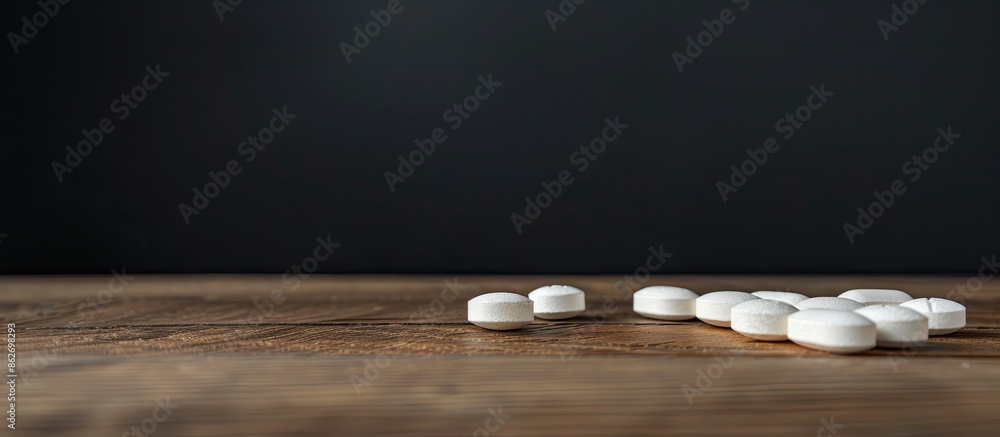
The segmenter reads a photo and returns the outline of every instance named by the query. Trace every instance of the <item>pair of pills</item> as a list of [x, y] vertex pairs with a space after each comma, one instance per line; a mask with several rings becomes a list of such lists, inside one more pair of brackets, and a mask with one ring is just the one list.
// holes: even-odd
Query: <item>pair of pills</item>
[[552, 285], [538, 288], [531, 292], [527, 297], [519, 294], [506, 292], [489, 293], [475, 297], [468, 302], [468, 320], [475, 325], [491, 330], [511, 330], [527, 325], [537, 317], [550, 320], [566, 319], [581, 314], [585, 309], [585, 296], [583, 291], [574, 287], [562, 285]]

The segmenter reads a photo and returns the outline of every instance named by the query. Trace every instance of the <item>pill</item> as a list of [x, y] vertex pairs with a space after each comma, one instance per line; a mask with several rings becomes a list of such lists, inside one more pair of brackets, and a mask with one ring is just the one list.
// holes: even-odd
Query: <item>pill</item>
[[871, 305], [854, 311], [876, 323], [877, 339], [877, 346], [885, 348], [899, 348], [909, 346], [919, 346], [928, 340], [928, 319], [917, 311], [895, 305]]
[[723, 327], [730, 327], [731, 321], [731, 308], [736, 305], [751, 300], [755, 300], [760, 298], [749, 293], [738, 291], [718, 291], [705, 294], [696, 299], [696, 317], [706, 323], [711, 325]]
[[877, 335], [875, 323], [863, 316], [854, 312], [848, 311], [821, 309], [807, 309], [795, 313], [788, 316], [788, 338], [795, 343], [809, 348], [836, 353], [854, 353], [875, 348]]
[[748, 337], [766, 341], [782, 341], [787, 340], [787, 320], [789, 315], [799, 311], [795, 306], [778, 300], [762, 299], [757, 299], [739, 303], [731, 308], [731, 326], [733, 330]]
[[633, 296], [633, 309], [635, 313], [648, 318], [663, 320], [686, 320], [695, 318], [696, 312], [696, 300], [699, 296], [689, 289], [670, 286], [649, 286], [635, 292]]
[[506, 330], [515, 329], [531, 323], [534, 319], [532, 302], [527, 296], [506, 292], [497, 292], [480, 295], [468, 301], [468, 320], [475, 325], [492, 330]]
[[782, 301], [791, 305], [795, 305], [804, 300], [808, 299], [808, 296], [799, 293], [779, 291], [757, 291], [750, 294], [752, 294], [762, 299]]
[[826, 309], [833, 310], [852, 311], [864, 307], [864, 304], [858, 302], [850, 299], [835, 297], [817, 297], [804, 300], [795, 305], [799, 310], [814, 309]]
[[896, 305], [914, 299], [909, 295], [901, 290], [883, 289], [853, 289], [840, 294], [839, 297], [854, 300], [865, 305]]
[[966, 308], [961, 304], [950, 300], [938, 298], [920, 298], [901, 303], [900, 306], [912, 309], [922, 314], [929, 319], [929, 335], [941, 335], [951, 333], [962, 329], [966, 324]]
[[575, 287], [563, 285], [551, 285], [541, 287], [534, 290], [528, 294], [528, 298], [534, 303], [534, 315], [540, 318], [552, 320], [569, 318], [581, 314], [585, 309], [585, 296], [583, 291]]

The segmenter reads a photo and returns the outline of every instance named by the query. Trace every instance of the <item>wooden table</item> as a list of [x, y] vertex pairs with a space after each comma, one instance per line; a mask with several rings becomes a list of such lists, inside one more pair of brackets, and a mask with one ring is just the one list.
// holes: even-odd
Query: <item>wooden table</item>
[[[272, 276], [136, 276], [115, 293], [107, 290], [110, 277], [0, 277], [0, 312], [6, 321], [16, 323], [17, 429], [27, 435], [118, 436], [140, 426], [160, 436], [338, 435], [443, 436], [806, 435], [941, 435], [996, 436], [1000, 428], [1000, 281], [987, 281], [981, 290], [955, 296], [968, 306], [968, 327], [955, 334], [934, 338], [920, 349], [879, 349], [844, 357], [805, 349], [788, 342], [760, 342], [699, 322], [663, 322], [637, 317], [631, 310], [630, 294], [613, 286], [622, 276], [311, 276], [300, 284]], [[902, 288], [916, 297], [944, 297], [967, 277], [655, 276], [641, 285], [668, 284], [688, 287], [700, 293], [717, 290], [789, 289], [813, 296], [838, 294], [848, 288]], [[466, 322], [466, 300], [488, 291], [526, 292], [555, 282], [587, 290], [588, 315], [562, 321], [539, 321], [519, 331], [486, 331]]]

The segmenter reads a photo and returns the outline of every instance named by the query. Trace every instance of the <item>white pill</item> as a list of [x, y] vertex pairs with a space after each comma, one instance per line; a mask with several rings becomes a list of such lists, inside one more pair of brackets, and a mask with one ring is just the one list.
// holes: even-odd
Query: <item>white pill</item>
[[730, 327], [731, 321], [731, 308], [736, 305], [751, 300], [756, 300], [760, 298], [749, 293], [738, 291], [718, 291], [705, 294], [696, 299], [696, 314], [697, 318], [708, 324], [723, 327]]
[[795, 305], [804, 300], [808, 299], [808, 296], [799, 293], [779, 291], [757, 291], [750, 294], [752, 294], [762, 299], [775, 300], [787, 303], [791, 305]]
[[799, 311], [795, 306], [778, 300], [758, 299], [744, 302], [733, 306], [731, 310], [731, 327], [736, 332], [755, 339], [767, 341], [783, 341], [788, 339], [787, 334], [788, 316]]
[[962, 329], [966, 324], [966, 308], [961, 304], [950, 300], [938, 298], [920, 298], [901, 303], [900, 306], [909, 308], [919, 312], [929, 319], [929, 335], [939, 335], [948, 334]]
[[552, 285], [538, 288], [528, 294], [528, 298], [534, 303], [534, 315], [540, 318], [552, 320], [569, 318], [581, 314], [585, 309], [585, 296], [583, 291], [575, 287], [563, 285]]
[[468, 320], [475, 325], [488, 329], [497, 330], [506, 330], [515, 329], [531, 323], [534, 319], [532, 302], [527, 296], [506, 292], [496, 292], [480, 295], [468, 301]]
[[917, 311], [896, 305], [871, 305], [859, 309], [854, 312], [871, 320], [876, 324], [877, 338], [877, 346], [885, 348], [897, 348], [922, 345], [928, 338], [928, 319]]
[[635, 313], [648, 318], [663, 320], [686, 320], [695, 318], [696, 312], [696, 300], [699, 296], [689, 289], [670, 286], [650, 286], [637, 291], [633, 294], [633, 309]]
[[853, 289], [840, 294], [839, 297], [854, 300], [865, 305], [896, 305], [914, 299], [904, 291], [889, 289]]
[[852, 311], [864, 307], [864, 304], [858, 302], [850, 299], [835, 297], [816, 297], [804, 300], [795, 305], [795, 306], [801, 310], [814, 309], [822, 309], [848, 311]]
[[876, 324], [862, 315], [849, 311], [818, 309], [807, 309], [795, 313], [788, 316], [788, 338], [797, 344], [819, 350], [837, 353], [853, 353], [873, 349], [876, 345]]

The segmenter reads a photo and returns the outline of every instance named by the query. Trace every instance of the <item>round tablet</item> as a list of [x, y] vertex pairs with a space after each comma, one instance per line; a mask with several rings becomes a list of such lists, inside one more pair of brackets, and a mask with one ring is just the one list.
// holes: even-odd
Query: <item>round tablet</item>
[[816, 297], [804, 300], [795, 305], [795, 306], [801, 310], [814, 309], [823, 309], [847, 311], [852, 311], [864, 307], [864, 304], [858, 302], [850, 299], [835, 297]]
[[532, 301], [527, 297], [518, 294], [506, 292], [496, 292], [480, 295], [468, 301], [468, 320], [475, 325], [492, 330], [507, 330], [519, 328], [532, 322], [534, 318]]
[[744, 302], [733, 306], [731, 310], [731, 327], [736, 332], [755, 339], [767, 341], [783, 341], [788, 339], [787, 334], [788, 316], [799, 311], [795, 306], [778, 300], [758, 299]]
[[887, 348], [899, 348], [909, 346], [917, 346], [923, 344], [928, 338], [928, 318], [916, 311], [896, 305], [871, 305], [854, 311], [876, 323], [877, 339], [877, 346]]
[[705, 294], [696, 299], [696, 317], [706, 323], [712, 325], [722, 327], [730, 327], [731, 321], [731, 308], [736, 305], [751, 300], [756, 300], [760, 298], [745, 292], [735, 291], [718, 291]]
[[876, 324], [862, 315], [850, 311], [815, 309], [809, 309], [797, 312], [788, 316], [788, 338], [797, 344], [819, 350], [837, 353], [853, 353], [873, 349], [876, 345]]
[[950, 300], [938, 298], [920, 298], [901, 303], [900, 306], [912, 309], [922, 314], [929, 319], [929, 335], [941, 335], [951, 333], [962, 329], [966, 324], [966, 308], [961, 304]]
[[853, 289], [840, 294], [839, 297], [854, 300], [865, 305], [896, 305], [914, 299], [904, 291], [889, 289]]
[[569, 318], [581, 314], [585, 309], [585, 296], [583, 291], [575, 287], [563, 285], [551, 285], [538, 288], [528, 294], [528, 298], [534, 303], [534, 315], [540, 318], [552, 320]]
[[649, 286], [635, 292], [633, 296], [633, 309], [635, 313], [648, 318], [663, 320], [686, 320], [696, 318], [696, 307], [695, 303], [698, 295], [689, 289], [670, 286]]
[[757, 291], [750, 294], [762, 299], [775, 300], [787, 303], [791, 305], [795, 305], [804, 300], [808, 299], [808, 296], [799, 293], [779, 291]]

